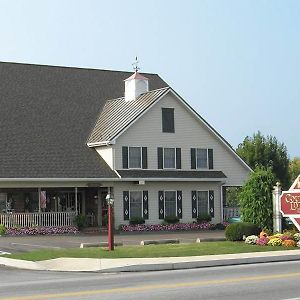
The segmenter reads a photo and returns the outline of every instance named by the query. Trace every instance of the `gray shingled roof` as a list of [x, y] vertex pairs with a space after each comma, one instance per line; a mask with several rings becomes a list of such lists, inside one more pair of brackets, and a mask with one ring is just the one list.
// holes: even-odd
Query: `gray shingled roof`
[[[129, 77], [131, 73], [127, 72], [87, 69], [8, 63], [0, 63], [0, 105], [1, 109], [0, 124], [0, 178], [112, 178], [117, 176], [94, 150], [87, 147], [86, 142], [103, 107], [108, 99], [117, 98], [124, 94], [124, 84], [123, 80]], [[156, 89], [168, 86], [157, 74], [144, 74], [149, 80], [150, 89]]]
[[126, 128], [132, 123], [150, 106], [169, 90], [169, 87], [159, 89], [155, 90], [142, 94], [136, 100], [132, 101], [126, 102], [124, 97], [112, 100], [107, 101], [98, 119], [94, 129], [89, 137], [88, 144], [104, 142], [113, 140], [120, 132]]
[[191, 171], [177, 170], [117, 170], [117, 171], [123, 179], [124, 178], [134, 178], [132, 179], [139, 178], [143, 179], [150, 178], [170, 178], [175, 179], [173, 178], [188, 179], [215, 179], [226, 178], [226, 175], [221, 171], [211, 171], [213, 170], [205, 171], [194, 171], [196, 170]]

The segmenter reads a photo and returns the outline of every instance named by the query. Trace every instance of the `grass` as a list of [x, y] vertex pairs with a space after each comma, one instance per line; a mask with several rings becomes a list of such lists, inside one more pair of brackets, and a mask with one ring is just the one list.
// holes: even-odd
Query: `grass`
[[104, 248], [85, 248], [81, 249], [79, 248], [57, 249], [46, 249], [23, 253], [18, 253], [10, 255], [4, 255], [7, 257], [25, 260], [38, 261], [63, 257], [82, 258], [140, 258], [163, 257], [195, 256], [209, 255], [242, 253], [251, 252], [257, 252], [274, 251], [290, 249], [296, 249], [294, 248], [285, 248], [281, 246], [267, 246], [249, 245], [242, 242], [235, 242], [224, 241], [220, 242], [205, 242], [189, 244], [175, 244], [159, 245], [137, 246], [126, 246], [116, 247], [114, 251], [109, 251]]

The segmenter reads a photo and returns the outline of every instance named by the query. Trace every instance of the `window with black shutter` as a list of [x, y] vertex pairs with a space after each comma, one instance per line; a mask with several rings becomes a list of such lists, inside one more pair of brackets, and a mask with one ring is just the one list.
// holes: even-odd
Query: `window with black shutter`
[[162, 108], [162, 132], [167, 133], [174, 133], [175, 131], [174, 113], [174, 108]]

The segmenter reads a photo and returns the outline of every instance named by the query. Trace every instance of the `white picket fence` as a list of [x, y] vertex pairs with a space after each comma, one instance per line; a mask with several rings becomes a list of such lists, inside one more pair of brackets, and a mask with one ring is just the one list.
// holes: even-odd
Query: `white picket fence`
[[3, 224], [6, 228], [19, 227], [28, 227], [41, 226], [48, 227], [52, 226], [61, 227], [74, 225], [74, 219], [76, 215], [76, 212], [44, 212], [38, 213], [14, 213], [0, 214], [0, 224]]
[[240, 217], [240, 208], [236, 207], [224, 207], [223, 210], [223, 214], [224, 214], [223, 216], [224, 220], [227, 220], [231, 218], [236, 218]]

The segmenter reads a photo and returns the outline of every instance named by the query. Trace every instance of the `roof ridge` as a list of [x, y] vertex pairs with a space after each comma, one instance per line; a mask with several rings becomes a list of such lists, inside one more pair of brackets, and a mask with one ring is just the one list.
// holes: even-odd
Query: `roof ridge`
[[[54, 68], [73, 69], [84, 70], [103, 71], [112, 72], [125, 73], [132, 74], [132, 71], [119, 70], [105, 69], [101, 69], [89, 67], [82, 67], [72, 66], [54, 65], [44, 64], [30, 63], [24, 62], [6, 61], [0, 61], [0, 64], [6, 64], [21, 65], [30, 66], [49, 67]], [[156, 75], [158, 76], [158, 73], [154, 73], [142, 72], [139, 74]]]

